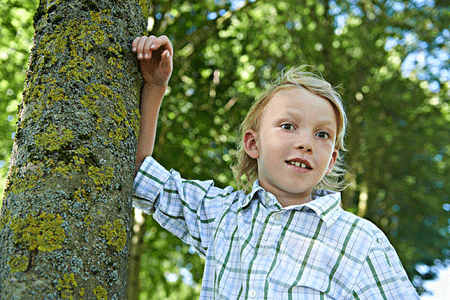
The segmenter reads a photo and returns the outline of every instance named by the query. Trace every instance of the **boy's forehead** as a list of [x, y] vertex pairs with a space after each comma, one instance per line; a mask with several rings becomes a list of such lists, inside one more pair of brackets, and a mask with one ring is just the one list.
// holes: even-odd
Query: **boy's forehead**
[[266, 108], [270, 106], [274, 107], [278, 107], [280, 105], [291, 106], [299, 103], [299, 99], [301, 102], [305, 101], [320, 102], [327, 103], [332, 106], [334, 105], [327, 99], [322, 96], [308, 90], [302, 87], [298, 86], [299, 87], [286, 87], [278, 90], [274, 92], [267, 103]]
[[335, 107], [334, 103], [328, 99], [322, 96], [312, 92], [305, 88], [298, 86], [300, 87], [289, 87], [277, 90], [272, 94], [263, 111], [261, 115], [270, 115], [285, 108], [287, 112], [294, 114], [298, 111], [298, 106], [306, 102], [310, 102], [316, 104], [318, 108], [321, 108], [321, 117], [325, 117], [325, 112], [327, 111], [331, 112], [332, 119], [337, 122], [339, 118], [339, 114]]

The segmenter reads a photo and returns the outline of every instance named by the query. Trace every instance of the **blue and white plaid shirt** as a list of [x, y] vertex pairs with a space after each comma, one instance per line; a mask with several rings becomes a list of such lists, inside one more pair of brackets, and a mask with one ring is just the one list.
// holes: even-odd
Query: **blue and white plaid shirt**
[[206, 259], [200, 299], [396, 299], [419, 299], [407, 276], [395, 251], [384, 234], [373, 224], [341, 209], [339, 193], [324, 191], [317, 192], [310, 203], [282, 208], [273, 195], [265, 192], [256, 181], [250, 194], [228, 188], [222, 189], [213, 186], [213, 181], [192, 181], [182, 179], [176, 171], [168, 171], [152, 158], [147, 156], [134, 181], [134, 206], [148, 213], [166, 229], [197, 249]]

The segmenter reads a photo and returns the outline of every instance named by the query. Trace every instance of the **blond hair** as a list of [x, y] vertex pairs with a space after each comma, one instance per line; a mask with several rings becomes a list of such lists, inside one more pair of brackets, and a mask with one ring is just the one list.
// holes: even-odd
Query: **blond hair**
[[[258, 131], [260, 124], [260, 120], [264, 109], [276, 93], [280, 91], [295, 88], [302, 88], [329, 101], [333, 107], [337, 120], [337, 131], [335, 147], [338, 151], [337, 159], [332, 171], [321, 179], [316, 188], [318, 189], [341, 190], [345, 188], [344, 176], [345, 172], [345, 165], [343, 161], [343, 154], [346, 150], [344, 140], [347, 124], [347, 118], [341, 97], [329, 83], [323, 79], [321, 75], [304, 70], [309, 66], [302, 66], [287, 70], [283, 70], [268, 90], [257, 99], [252, 105], [240, 127], [241, 139], [237, 151], [237, 162], [232, 168], [238, 183], [243, 188], [247, 190], [251, 188], [252, 182], [258, 178], [258, 169], [257, 160], [250, 157], [245, 151], [243, 140], [244, 133], [248, 130], [253, 130]], [[242, 180], [244, 176], [247, 181], [245, 185]]]

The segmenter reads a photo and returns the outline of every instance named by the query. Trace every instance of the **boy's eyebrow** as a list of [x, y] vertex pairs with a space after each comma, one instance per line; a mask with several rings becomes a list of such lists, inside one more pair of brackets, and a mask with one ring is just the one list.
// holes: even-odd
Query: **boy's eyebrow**
[[338, 127], [337, 126], [337, 121], [334, 120], [329, 118], [317, 118], [318, 122], [316, 123], [319, 123], [321, 125], [329, 125]]
[[[336, 126], [337, 128], [337, 120], [324, 116], [321, 116], [316, 119], [318, 124], [321, 125], [325, 125]], [[295, 111], [287, 111], [287, 115], [290, 117], [295, 118], [301, 118], [301, 115]]]

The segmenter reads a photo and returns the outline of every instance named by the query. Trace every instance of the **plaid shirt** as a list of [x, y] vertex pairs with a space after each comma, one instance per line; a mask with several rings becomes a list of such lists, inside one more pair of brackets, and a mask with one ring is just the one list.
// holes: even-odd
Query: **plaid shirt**
[[230, 188], [221, 189], [213, 186], [213, 181], [191, 181], [182, 179], [176, 171], [167, 171], [151, 157], [147, 157], [137, 175], [134, 184], [134, 206], [148, 213], [166, 229], [197, 249], [206, 259], [200, 299], [404, 299], [419, 299], [407, 276], [395, 251], [384, 234], [373, 224], [341, 209], [339, 192], [319, 191], [310, 203], [282, 208], [273, 195], [266, 192], [255, 182], [252, 192], [247, 195], [241, 191], [234, 191]]

